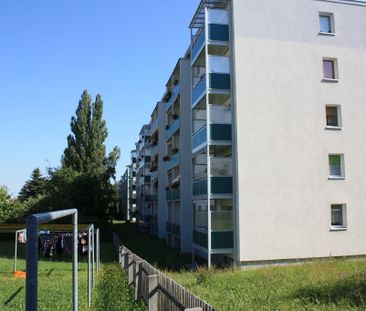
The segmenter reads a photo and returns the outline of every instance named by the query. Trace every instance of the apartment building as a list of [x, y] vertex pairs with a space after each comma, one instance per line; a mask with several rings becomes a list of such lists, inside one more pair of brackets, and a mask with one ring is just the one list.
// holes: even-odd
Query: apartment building
[[[333, 256], [357, 256], [366, 254], [366, 227], [362, 224], [366, 216], [366, 162], [366, 124], [361, 120], [366, 110], [366, 0], [201, 0], [190, 24], [191, 46], [179, 66], [174, 69], [163, 98], [166, 116], [165, 136], [158, 136], [163, 163], [157, 170], [165, 180], [166, 202], [158, 196], [157, 209], [164, 215], [157, 223], [160, 238], [166, 238], [169, 245], [188, 251], [207, 260], [208, 264], [232, 262], [243, 266], [255, 264], [287, 262]], [[175, 74], [189, 71], [191, 96], [177, 96], [179, 89]], [[183, 172], [189, 172], [181, 167], [190, 161], [190, 192], [183, 193]], [[182, 141], [188, 131], [190, 138], [190, 152], [182, 154], [188, 140]], [[186, 225], [191, 234], [183, 235]]]
[[169, 246], [180, 249], [182, 253], [192, 252], [192, 203], [191, 198], [192, 194], [191, 173], [192, 169], [191, 164], [191, 70], [189, 54], [186, 57], [179, 59], [166, 85], [166, 91], [163, 97], [165, 105], [165, 122], [166, 134], [164, 138], [165, 146], [163, 161], [165, 162], [166, 192], [166, 241]]
[[150, 232], [152, 234], [156, 234], [156, 228], [157, 218], [156, 211], [153, 207], [153, 194], [151, 190], [151, 175], [150, 171], [151, 153], [151, 144], [150, 125], [146, 124], [142, 126], [139, 136], [139, 139], [136, 145], [136, 214], [139, 227], [142, 231]]

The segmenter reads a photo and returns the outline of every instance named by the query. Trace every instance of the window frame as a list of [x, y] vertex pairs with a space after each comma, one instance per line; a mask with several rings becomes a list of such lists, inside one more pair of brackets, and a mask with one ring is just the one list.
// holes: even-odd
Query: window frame
[[[334, 36], [335, 36], [335, 28], [334, 17], [334, 13], [330, 12], [325, 12], [321, 11], [320, 13], [319, 11], [319, 35]], [[322, 31], [321, 23], [321, 19], [322, 17], [326, 17], [329, 18], [329, 24], [330, 32], [326, 32]]]
[[[338, 62], [337, 58], [329, 57], [323, 57], [322, 60], [322, 68], [323, 76], [322, 81], [329, 82], [338, 82], [339, 80]], [[333, 76], [332, 78], [326, 77], [325, 72], [324, 62], [332, 62], [333, 66]]]
[[[325, 106], [325, 120], [326, 126], [325, 124], [325, 129], [334, 130], [341, 130], [342, 128], [342, 120], [341, 107], [340, 105], [336, 105], [328, 104], [326, 105]], [[328, 119], [327, 108], [336, 108], [337, 114], [337, 120], [338, 126], [328, 125]]]
[[[328, 179], [335, 180], [341, 179], [345, 179], [345, 169], [344, 158], [344, 154], [338, 153], [332, 153], [328, 154]], [[341, 174], [339, 175], [332, 175], [331, 172], [330, 165], [331, 167], [330, 161], [330, 157], [332, 156], [339, 156], [340, 158], [340, 170]]]
[[[330, 220], [330, 231], [342, 231], [347, 230], [347, 205], [344, 203], [332, 203], [330, 206], [331, 215]], [[341, 224], [332, 224], [332, 213], [333, 209], [341, 209], [341, 214], [342, 220]]]

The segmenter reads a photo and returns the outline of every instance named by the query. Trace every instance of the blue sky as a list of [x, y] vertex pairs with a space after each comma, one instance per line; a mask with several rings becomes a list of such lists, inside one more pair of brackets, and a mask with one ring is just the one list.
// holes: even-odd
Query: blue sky
[[142, 124], [148, 122], [154, 105], [162, 97], [165, 84], [179, 57], [185, 53], [190, 41], [189, 23], [200, 0], [147, 0], [135, 1], [113, 0], [104, 1], [98, 0], [0, 0], [0, 7], [0, 171], [0, 185], [6, 185], [15, 196], [36, 166], [44, 173], [47, 166], [59, 166], [61, 156], [66, 145], [66, 138], [70, 131], [70, 118], [74, 113], [82, 91], [86, 89], [94, 96], [100, 92], [104, 101], [104, 115], [110, 132], [106, 143], [108, 152], [117, 144], [121, 149], [122, 155], [118, 165], [118, 177], [122, 174]]

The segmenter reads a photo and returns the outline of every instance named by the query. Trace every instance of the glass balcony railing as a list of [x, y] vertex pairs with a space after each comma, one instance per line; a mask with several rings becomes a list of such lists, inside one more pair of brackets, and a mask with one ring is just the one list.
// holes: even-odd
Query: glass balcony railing
[[166, 102], [165, 107], [166, 111], [169, 110], [169, 109], [175, 101], [180, 92], [180, 86], [178, 83], [177, 86], [176, 84], [172, 90], [171, 89], [171, 94], [169, 100]]
[[232, 175], [232, 158], [230, 157], [211, 157], [210, 160], [211, 175], [214, 176], [219, 176], [226, 177], [224, 176], [231, 177]]
[[167, 201], [180, 200], [180, 188], [178, 187], [179, 188], [167, 190], [166, 193], [166, 199]]
[[151, 154], [152, 156], [156, 154], [157, 152], [158, 154], [158, 145], [154, 145], [151, 149]]
[[180, 127], [180, 119], [176, 119], [171, 125], [167, 131], [166, 132], [166, 140], [168, 140]]
[[166, 170], [170, 170], [171, 169], [177, 165], [179, 165], [181, 160], [181, 157], [180, 152], [177, 153], [170, 156], [170, 159], [166, 166]]
[[206, 179], [196, 180], [198, 181], [193, 181], [192, 187], [192, 192], [193, 196], [196, 196], [207, 195], [207, 179], [205, 178]]
[[153, 121], [151, 125], [151, 133], [152, 133], [157, 129], [159, 122], [159, 120], [157, 119]]
[[233, 229], [233, 226], [232, 211], [212, 211], [211, 214], [211, 230], [214, 231], [229, 231]]
[[210, 55], [208, 57], [208, 65], [210, 72], [215, 73], [229, 74], [230, 72], [230, 57], [226, 56], [222, 56]]
[[210, 121], [211, 123], [224, 124], [231, 124], [232, 122], [232, 112], [230, 108], [224, 105], [215, 105], [211, 104], [210, 107]]
[[[232, 194], [232, 177], [226, 176], [224, 177], [214, 176], [212, 177], [211, 178], [211, 194], [218, 195], [223, 194]], [[208, 191], [207, 182], [208, 182], [206, 178], [192, 182], [192, 192], [193, 196], [198, 196], [207, 195]]]
[[194, 107], [197, 103], [204, 95], [206, 91], [206, 76], [203, 76], [198, 84], [193, 88], [192, 93], [192, 107]]
[[191, 60], [192, 64], [194, 62], [204, 46], [205, 40], [205, 31], [203, 28], [201, 32], [198, 36], [196, 40], [193, 44], [191, 52]]
[[205, 233], [198, 231], [193, 231], [193, 240], [194, 244], [198, 245], [202, 247], [207, 248], [208, 246], [208, 237], [207, 233]]
[[199, 146], [205, 143], [207, 143], [207, 128], [208, 127], [204, 126], [202, 128], [197, 131], [197, 132], [193, 134], [192, 139], [192, 150], [193, 150]]
[[169, 222], [167, 222], [166, 225], [166, 229], [168, 233], [175, 235], [179, 237], [180, 235], [180, 225]]

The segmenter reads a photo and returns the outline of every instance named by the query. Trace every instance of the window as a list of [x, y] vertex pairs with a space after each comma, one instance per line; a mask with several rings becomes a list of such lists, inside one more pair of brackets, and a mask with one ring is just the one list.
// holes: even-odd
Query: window
[[321, 34], [334, 35], [335, 31], [334, 22], [334, 15], [331, 13], [319, 13], [320, 31], [319, 33]]
[[338, 106], [326, 106], [326, 128], [331, 128], [340, 129], [341, 127], [341, 120], [340, 107]]
[[331, 229], [335, 230], [340, 229], [345, 229], [347, 228], [346, 219], [346, 205], [344, 204], [332, 204], [331, 207]]
[[323, 59], [323, 76], [324, 80], [338, 81], [338, 74], [337, 63], [336, 59], [324, 58]]
[[344, 177], [344, 158], [343, 154], [330, 154], [328, 158], [329, 158], [329, 178], [332, 179], [343, 179]]

